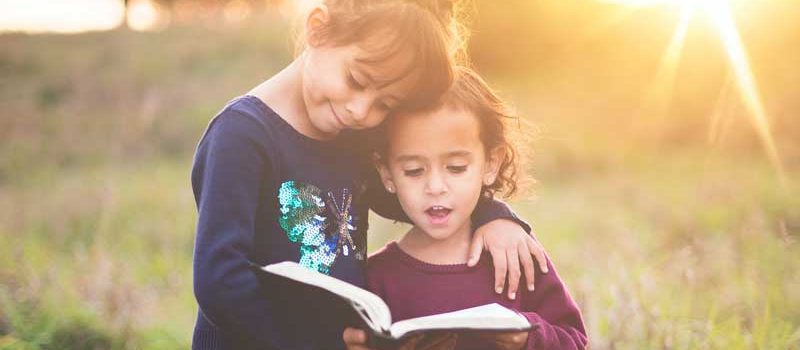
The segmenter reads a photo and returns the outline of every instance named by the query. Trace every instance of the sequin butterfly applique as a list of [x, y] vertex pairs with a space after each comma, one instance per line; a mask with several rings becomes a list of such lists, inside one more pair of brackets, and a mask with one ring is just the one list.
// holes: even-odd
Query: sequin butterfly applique
[[281, 215], [279, 222], [291, 242], [300, 243], [300, 264], [309, 268], [330, 275], [330, 270], [339, 254], [346, 256], [353, 254], [356, 259], [363, 260], [365, 247], [356, 245], [352, 235], [356, 230], [355, 223], [357, 219], [353, 212], [353, 195], [350, 189], [342, 189], [336, 192], [330, 191], [325, 193], [315, 186], [293, 181], [288, 181], [281, 184], [278, 195], [279, 199]]

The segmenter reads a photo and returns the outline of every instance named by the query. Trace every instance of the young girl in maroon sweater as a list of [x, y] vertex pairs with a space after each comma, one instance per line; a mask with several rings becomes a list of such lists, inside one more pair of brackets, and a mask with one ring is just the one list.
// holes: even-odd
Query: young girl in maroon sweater
[[[580, 311], [548, 260], [549, 273], [536, 276], [534, 291], [523, 290], [517, 295], [499, 295], [492, 288], [494, 275], [491, 259], [481, 259], [482, 263], [472, 267], [466, 265], [472, 229], [470, 217], [480, 197], [502, 193], [508, 198], [517, 188], [517, 153], [506, 134], [506, 123], [515, 119], [508, 108], [475, 72], [462, 67], [459, 77], [437, 107], [429, 111], [395, 116], [388, 120], [376, 146], [376, 162], [383, 184], [389, 192], [395, 193], [403, 209], [415, 226], [398, 241], [392, 242], [369, 258], [367, 264], [367, 286], [386, 301], [391, 310], [394, 321], [453, 311], [490, 303], [498, 303], [522, 313], [533, 326], [530, 332], [449, 335], [439, 339], [437, 348], [476, 349], [584, 349], [587, 345], [587, 337]], [[343, 336], [350, 349], [364, 349], [364, 331], [347, 329]], [[403, 349], [414, 348], [413, 344], [407, 344]]]

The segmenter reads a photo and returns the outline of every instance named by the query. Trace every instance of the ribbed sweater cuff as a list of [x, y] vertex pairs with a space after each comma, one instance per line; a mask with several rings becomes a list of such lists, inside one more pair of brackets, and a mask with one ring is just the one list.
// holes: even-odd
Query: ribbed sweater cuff
[[224, 350], [222, 336], [217, 330], [213, 329], [202, 329], [194, 332], [192, 344], [192, 350]]

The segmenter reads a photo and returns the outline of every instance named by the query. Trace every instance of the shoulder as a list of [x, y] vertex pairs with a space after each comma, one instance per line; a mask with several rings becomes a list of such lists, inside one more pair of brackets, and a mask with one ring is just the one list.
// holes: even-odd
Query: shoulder
[[269, 129], [269, 121], [274, 113], [265, 105], [256, 98], [251, 96], [241, 96], [232, 100], [210, 121], [203, 139], [220, 134], [247, 134], [263, 132]]
[[192, 173], [193, 183], [200, 180], [209, 169], [226, 174], [226, 179], [230, 176], [237, 178], [241, 175], [245, 175], [255, 168], [261, 169], [272, 161], [276, 142], [265, 122], [264, 112], [267, 110], [251, 101], [256, 98], [244, 96], [230, 101], [209, 123], [197, 145], [193, 160]]
[[386, 284], [393, 280], [393, 276], [399, 271], [399, 264], [395, 250], [396, 243], [392, 241], [369, 256], [366, 263], [366, 279], [369, 290], [383, 297], [386, 286]]
[[396, 241], [391, 241], [381, 248], [371, 254], [370, 255], [367, 260], [366, 266], [368, 274], [372, 270], [380, 270], [389, 268], [393, 263], [397, 261], [397, 255], [395, 251], [396, 247]]
[[366, 274], [368, 279], [374, 281], [391, 278], [391, 276], [396, 275], [403, 267], [402, 257], [397, 246], [396, 241], [392, 241], [370, 255], [367, 260], [366, 265]]
[[215, 150], [226, 150], [221, 154], [230, 154], [230, 151], [245, 153], [262, 153], [267, 149], [275, 148], [271, 145], [275, 137], [271, 126], [272, 120], [279, 117], [261, 101], [252, 96], [242, 96], [231, 100], [209, 123], [197, 146], [197, 154], [220, 154]]
[[557, 270], [552, 260], [547, 256], [548, 273], [542, 273], [541, 268], [537, 265], [535, 269], [535, 289], [531, 292], [526, 289], [522, 289], [529, 299], [541, 300], [566, 293], [566, 287]]

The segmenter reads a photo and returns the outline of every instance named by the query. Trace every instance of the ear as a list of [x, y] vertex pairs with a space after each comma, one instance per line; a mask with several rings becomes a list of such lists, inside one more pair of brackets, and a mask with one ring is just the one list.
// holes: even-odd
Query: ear
[[323, 5], [318, 5], [311, 10], [308, 15], [305, 28], [306, 42], [309, 46], [314, 47], [321, 45], [324, 41], [322, 36], [321, 29], [325, 27], [330, 21], [329, 12], [327, 6]]
[[387, 191], [391, 193], [396, 193], [396, 189], [397, 190], [392, 177], [385, 160], [377, 153], [373, 153], [373, 162], [379, 174], [382, 183]]
[[498, 146], [488, 152], [483, 176], [483, 185], [488, 186], [492, 185], [496, 180], [500, 171], [500, 167], [506, 157], [506, 153], [503, 147]]

